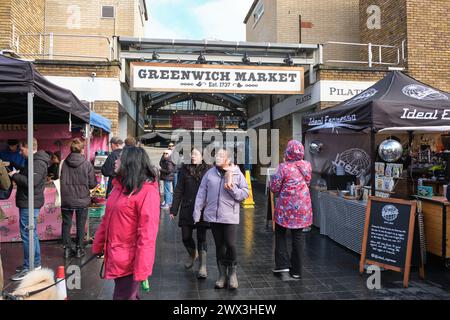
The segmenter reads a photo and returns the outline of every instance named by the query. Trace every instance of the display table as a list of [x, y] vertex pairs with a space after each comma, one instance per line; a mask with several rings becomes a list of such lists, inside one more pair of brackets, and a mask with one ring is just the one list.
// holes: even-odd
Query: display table
[[365, 217], [367, 205], [367, 202], [363, 201], [358, 201], [345, 199], [336, 195], [331, 194], [327, 191], [318, 192], [317, 200], [320, 207], [320, 233], [329, 237], [343, 246], [359, 254], [361, 253], [362, 243], [364, 231]]
[[427, 198], [416, 196], [417, 199], [421, 201], [422, 212], [424, 219], [425, 234], [427, 251], [435, 255], [445, 259], [446, 266], [450, 267], [450, 245], [448, 236], [450, 231], [450, 219], [449, 215], [450, 211], [450, 204], [445, 197], [437, 197]]
[[319, 195], [321, 191], [319, 189], [312, 187], [310, 190], [311, 199], [313, 212], [313, 225], [320, 229], [320, 233], [322, 234], [321, 217], [322, 215], [320, 210], [320, 206]]
[[[55, 206], [56, 189], [52, 185], [47, 185], [44, 191], [45, 202], [40, 211], [37, 224], [37, 229], [39, 240], [50, 240], [61, 239], [62, 231], [62, 227], [61, 208]], [[20, 231], [19, 209], [15, 206], [16, 188], [14, 188], [9, 199], [5, 200], [0, 200], [0, 242], [21, 242]], [[71, 233], [75, 235], [76, 228], [74, 222], [72, 225]]]

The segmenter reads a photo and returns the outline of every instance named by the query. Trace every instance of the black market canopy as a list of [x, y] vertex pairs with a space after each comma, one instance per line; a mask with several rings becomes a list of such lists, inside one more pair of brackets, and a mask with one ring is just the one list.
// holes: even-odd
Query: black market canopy
[[7, 57], [0, 54], [0, 123], [5, 124], [22, 124], [27, 123], [27, 93], [34, 93], [34, 123], [38, 124], [67, 123], [71, 122], [76, 123], [89, 123], [90, 115], [89, 107], [84, 104], [69, 90], [60, 87], [50, 82], [38, 72], [32, 62]]
[[[1, 107], [0, 120], [0, 124], [27, 124], [27, 144], [32, 146], [34, 133], [33, 127], [35, 123], [45, 124], [68, 123], [89, 123], [90, 119], [90, 111], [88, 106], [84, 104], [70, 91], [55, 85], [43, 77], [35, 68], [32, 62], [6, 57], [0, 54], [0, 109]], [[30, 242], [29, 247], [30, 270], [34, 269], [34, 253], [35, 248], [34, 241], [34, 197], [28, 197], [28, 223], [30, 227], [28, 230]], [[31, 151], [28, 155], [28, 194], [34, 194], [34, 165], [33, 160], [34, 156]]]
[[414, 79], [398, 71], [392, 71], [375, 84], [358, 95], [331, 108], [307, 115], [303, 119], [304, 131], [316, 131], [328, 129], [342, 128], [359, 131], [372, 127], [376, 132], [383, 129], [395, 129], [414, 130], [419, 128], [442, 127], [450, 130], [450, 94], [433, 88]]

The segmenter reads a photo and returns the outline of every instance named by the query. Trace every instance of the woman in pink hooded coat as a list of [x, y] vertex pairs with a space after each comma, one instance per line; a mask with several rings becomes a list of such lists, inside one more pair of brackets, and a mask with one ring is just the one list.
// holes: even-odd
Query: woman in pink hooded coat
[[[277, 198], [274, 212], [276, 241], [275, 250], [275, 274], [286, 274], [288, 271], [293, 278], [297, 279], [301, 278], [301, 273], [302, 229], [311, 226], [312, 222], [312, 209], [309, 188], [312, 171], [310, 162], [304, 160], [304, 147], [299, 141], [291, 140], [288, 143], [285, 153], [285, 162], [279, 165], [277, 171], [271, 180], [270, 188]], [[290, 261], [286, 242], [286, 233], [287, 229], [291, 229], [292, 239], [292, 251]]]
[[144, 149], [136, 147], [127, 147], [122, 152], [121, 156], [115, 163], [117, 177], [113, 181], [113, 188], [107, 202], [105, 215], [96, 234], [92, 250], [93, 254], [99, 254], [104, 253], [104, 270], [106, 279], [114, 279], [115, 285], [113, 300], [137, 300], [141, 282], [147, 279], [152, 273], [155, 256], [155, 248], [160, 216], [159, 195], [159, 189], [156, 171], [150, 164], [149, 158]]

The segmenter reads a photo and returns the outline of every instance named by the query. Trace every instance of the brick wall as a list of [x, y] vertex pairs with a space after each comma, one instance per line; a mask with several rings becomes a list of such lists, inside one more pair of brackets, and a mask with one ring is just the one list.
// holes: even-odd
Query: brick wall
[[119, 135], [119, 114], [120, 104], [116, 101], [95, 101], [94, 104], [93, 111], [101, 115], [110, 120], [111, 120], [112, 124], [112, 130], [111, 134], [115, 136]]
[[408, 70], [410, 75], [419, 80], [446, 92], [450, 92], [450, 5], [450, 1], [446, 0], [407, 0], [407, 13], [408, 17], [407, 26], [408, 56]]
[[[136, 3], [137, 0], [122, 0], [118, 1], [102, 0], [46, 0], [47, 5], [46, 16], [46, 33], [52, 32], [56, 34], [89, 35], [97, 35], [105, 36], [110, 38], [114, 35], [125, 36], [135, 36], [135, 32], [139, 29], [135, 29], [135, 20], [139, 18]], [[55, 59], [67, 59], [68, 57], [56, 56], [69, 54], [81, 56], [90, 56], [89, 60], [99, 60], [99, 58], [109, 58], [109, 45], [106, 39], [102, 38], [64, 37], [54, 37], [54, 46], [53, 51]], [[116, 3], [116, 19], [111, 19], [101, 18], [101, 9], [102, 5], [112, 5]], [[46, 51], [50, 50], [47, 44]]]
[[[45, 0], [2, 0], [0, 3], [0, 48], [17, 50], [14, 43], [19, 34], [33, 34], [42, 33], [44, 30], [44, 22]], [[39, 37], [24, 37], [20, 37], [19, 46], [19, 53], [24, 55], [40, 51], [39, 50]], [[15, 38], [13, 41], [13, 35]]]
[[[370, 43], [382, 45], [391, 45], [401, 49], [402, 40], [406, 40], [407, 29], [406, 24], [407, 17], [406, 4], [407, 0], [360, 0], [360, 21], [361, 41], [364, 43]], [[372, 4], [377, 6], [381, 9], [380, 29], [369, 29], [368, 24], [368, 20], [373, 16], [372, 12], [368, 13], [367, 10]], [[396, 49], [382, 48], [382, 61], [389, 62], [397, 62], [397, 53]], [[379, 53], [378, 48], [373, 48], [373, 61], [379, 61]], [[367, 49], [363, 49], [361, 53], [363, 59], [367, 59]], [[419, 0], [424, 2], [424, 0]]]
[[94, 63], [86, 62], [60, 61], [49, 61], [43, 60], [41, 61], [36, 61], [36, 66], [39, 72], [46, 76], [86, 77], [90, 77], [93, 71], [95, 72], [97, 77], [106, 78], [119, 78], [120, 72], [120, 64], [114, 62], [110, 63], [104, 62], [105, 63], [99, 62]]
[[0, 2], [0, 48], [3, 49], [10, 49], [11, 47], [12, 28], [11, 19], [11, 0], [3, 0], [1, 1]]
[[377, 81], [381, 79], [386, 75], [388, 71], [380, 69], [358, 68], [351, 69], [347, 68], [342, 68], [321, 66], [318, 70], [317, 75], [317, 81], [326, 80], [334, 80], [357, 81]]
[[[265, 10], [264, 15], [253, 29], [253, 16], [251, 16], [247, 23], [247, 41], [277, 42], [284, 43], [299, 43], [300, 39], [300, 15], [302, 24], [301, 39], [301, 43], [324, 43], [328, 41], [355, 42], [360, 42], [359, 29], [359, 0], [336, 0], [332, 1], [326, 0], [264, 0]], [[325, 47], [324, 59], [344, 60], [355, 59], [359, 59], [359, 52], [358, 48], [330, 45]]]
[[[361, 0], [360, 10], [361, 14], [360, 25], [363, 42], [394, 45], [401, 48], [402, 41], [406, 39], [405, 55], [408, 61], [401, 64], [412, 77], [444, 91], [450, 91], [449, 74], [450, 76], [450, 26], [449, 22], [450, 0]], [[369, 30], [366, 24], [368, 15], [366, 11], [369, 6], [374, 4], [381, 7], [381, 29]], [[392, 52], [387, 54], [387, 58], [391, 61], [396, 60], [396, 55]], [[375, 51], [374, 60], [378, 59], [378, 55]]]
[[276, 0], [261, 0], [264, 4], [264, 14], [260, 19], [254, 27], [254, 23], [253, 12], [250, 13], [250, 17], [246, 24], [246, 41], [255, 42], [279, 42], [277, 38], [277, 7]]
[[[44, 22], [45, 0], [12, 0], [11, 12], [12, 14], [12, 22], [15, 27], [15, 32], [16, 36], [19, 34], [35, 34], [44, 32]], [[33, 37], [21, 37], [18, 53], [22, 55], [39, 52], [39, 37], [31, 36]]]

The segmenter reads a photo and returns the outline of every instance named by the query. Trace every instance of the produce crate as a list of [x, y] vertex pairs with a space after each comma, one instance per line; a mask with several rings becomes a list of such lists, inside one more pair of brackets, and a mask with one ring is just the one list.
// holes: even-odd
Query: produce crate
[[105, 206], [100, 206], [102, 207], [90, 207], [89, 210], [89, 218], [99, 218], [103, 217], [103, 216], [105, 212]]

